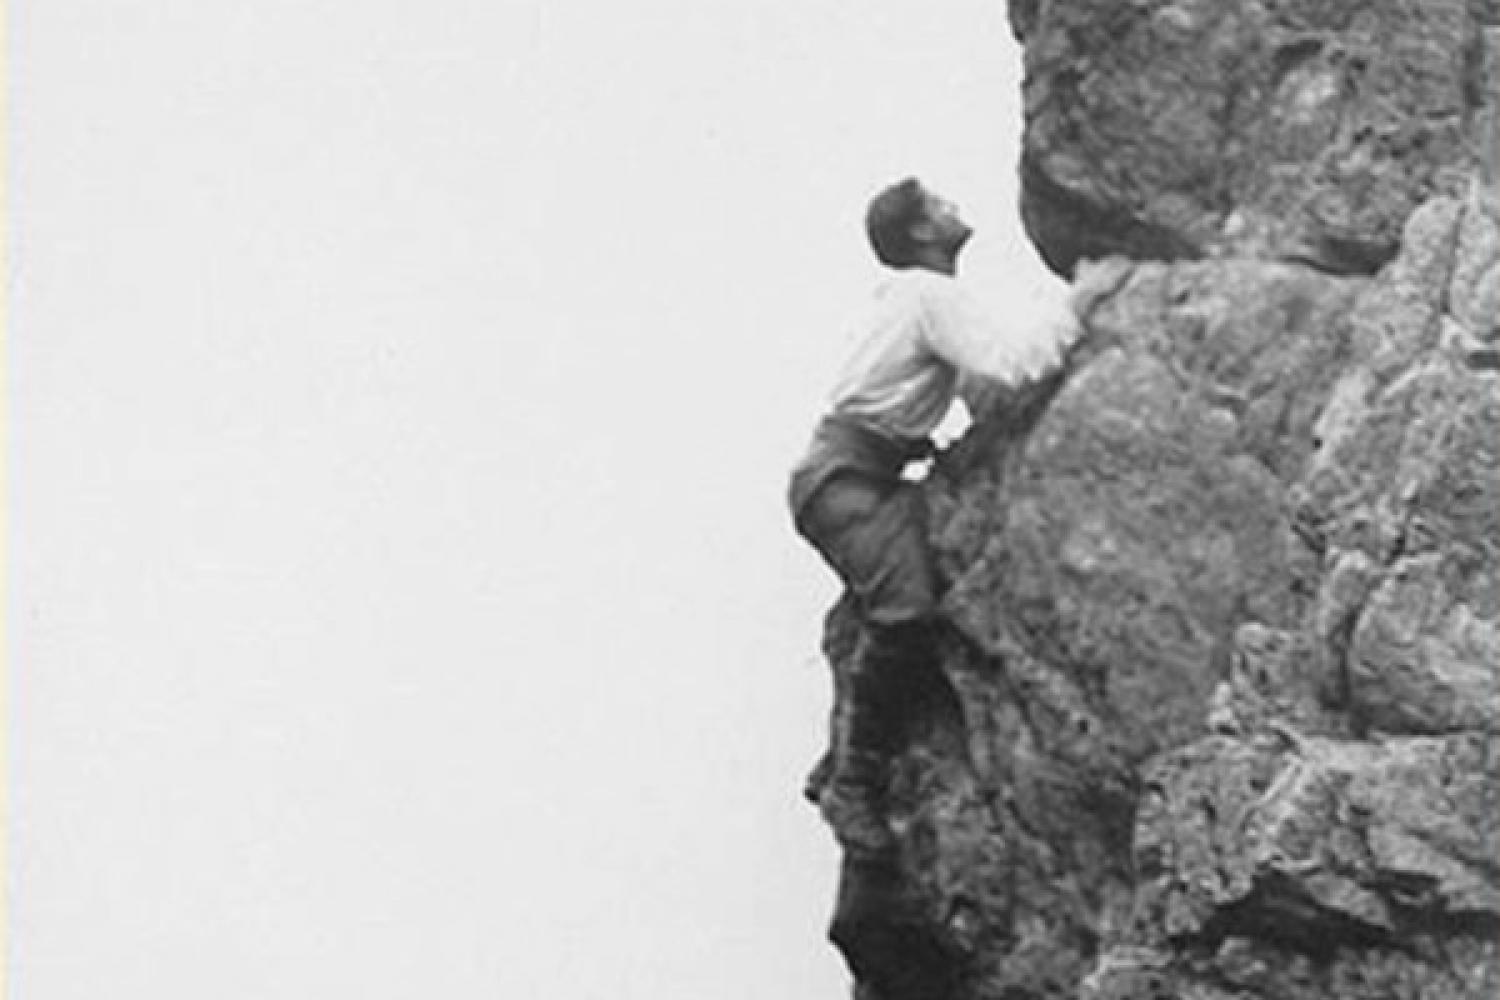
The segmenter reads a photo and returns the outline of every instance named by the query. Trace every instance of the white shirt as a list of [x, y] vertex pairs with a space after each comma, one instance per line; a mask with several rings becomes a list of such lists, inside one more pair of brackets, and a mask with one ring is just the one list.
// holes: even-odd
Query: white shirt
[[878, 289], [870, 306], [855, 326], [858, 345], [844, 367], [831, 396], [834, 413], [858, 418], [896, 438], [919, 439], [929, 436], [949, 411], [956, 395], [963, 393], [967, 402], [973, 398], [976, 378], [1017, 388], [1045, 374], [1061, 362], [1062, 351], [1079, 336], [1081, 327], [1067, 308], [1025, 325], [1003, 326], [951, 276], [920, 268], [895, 271]]

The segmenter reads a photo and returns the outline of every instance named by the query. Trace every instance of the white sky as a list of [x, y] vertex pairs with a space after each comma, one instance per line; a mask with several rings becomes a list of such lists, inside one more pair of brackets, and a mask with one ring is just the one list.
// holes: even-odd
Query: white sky
[[878, 276], [857, 227], [866, 197], [885, 181], [915, 171], [958, 200], [978, 229], [968, 273], [1018, 319], [1055, 289], [1023, 242], [1014, 212], [1018, 58], [999, 0], [820, 0], [724, 6], [699, 1], [54, 0], [11, 6], [10, 638], [12, 995], [30, 1000], [121, 998], [547, 998], [637, 1000], [843, 997], [844, 970], [822, 938], [837, 866], [830, 838], [797, 791], [823, 740], [829, 691], [816, 640], [834, 581], [789, 530], [781, 492], [841, 352], [840, 324]]

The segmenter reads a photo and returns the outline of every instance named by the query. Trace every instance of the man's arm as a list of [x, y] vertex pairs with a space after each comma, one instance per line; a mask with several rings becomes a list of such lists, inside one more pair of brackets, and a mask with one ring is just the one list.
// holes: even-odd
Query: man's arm
[[1026, 329], [1002, 329], [971, 295], [957, 286], [937, 286], [928, 310], [929, 340], [933, 350], [959, 370], [959, 394], [975, 419], [1005, 399], [1031, 394], [1029, 390], [1043, 382], [1054, 390], [1060, 370], [1070, 367], [1101, 303], [1119, 291], [1133, 274], [1133, 261], [1116, 257], [1098, 261], [1080, 261], [1065, 304], [1058, 303]]
[[990, 386], [1018, 389], [1040, 379], [1060, 365], [1064, 350], [1076, 340], [1081, 330], [1071, 313], [1059, 302], [1052, 305], [1049, 312], [1026, 323], [1001, 323], [970, 293], [951, 281], [938, 281], [927, 286], [922, 297], [922, 329], [928, 348], [959, 371], [959, 392], [974, 411], [974, 396], [986, 394]]

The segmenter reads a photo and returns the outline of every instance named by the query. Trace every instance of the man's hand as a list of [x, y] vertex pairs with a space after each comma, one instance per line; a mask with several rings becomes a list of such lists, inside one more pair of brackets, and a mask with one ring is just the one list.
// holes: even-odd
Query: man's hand
[[1133, 274], [1135, 262], [1121, 255], [1095, 260], [1080, 260], [1076, 266], [1073, 284], [1069, 294], [1070, 305], [1081, 323], [1087, 324], [1102, 302], [1117, 293]]

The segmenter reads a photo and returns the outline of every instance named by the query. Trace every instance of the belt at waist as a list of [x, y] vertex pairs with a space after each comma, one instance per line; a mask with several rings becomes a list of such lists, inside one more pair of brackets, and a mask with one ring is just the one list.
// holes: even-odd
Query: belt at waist
[[790, 502], [795, 513], [833, 476], [843, 473], [853, 473], [895, 483], [908, 462], [927, 457], [934, 451], [930, 440], [895, 438], [852, 418], [835, 414], [823, 418], [816, 428], [808, 453], [793, 474]]
[[813, 450], [818, 451], [825, 449], [839, 453], [848, 461], [876, 473], [898, 476], [906, 463], [927, 457], [934, 451], [929, 439], [911, 439], [894, 437], [854, 418], [837, 414], [833, 414], [822, 418], [815, 432]]

